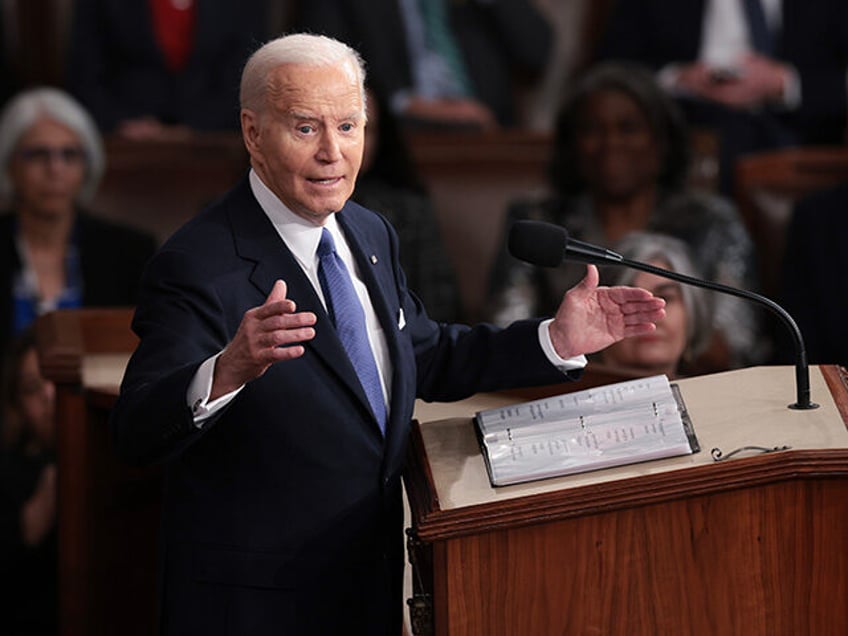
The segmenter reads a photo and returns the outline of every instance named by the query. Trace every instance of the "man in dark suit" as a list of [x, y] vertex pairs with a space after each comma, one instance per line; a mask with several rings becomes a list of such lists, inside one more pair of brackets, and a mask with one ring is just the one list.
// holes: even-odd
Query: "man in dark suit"
[[726, 191], [732, 183], [733, 160], [741, 154], [794, 144], [841, 143], [845, 137], [846, 115], [846, 75], [848, 71], [848, 4], [840, 0], [742, 0], [724, 3], [713, 0], [692, 0], [671, 3], [663, 0], [622, 0], [617, 2], [600, 49], [600, 58], [637, 60], [657, 70], [662, 84], [679, 98], [692, 124], [717, 128], [722, 146], [722, 182]]
[[[627, 336], [652, 331], [665, 303], [642, 289], [597, 287], [597, 269], [590, 267], [585, 281], [567, 295], [556, 317], [548, 322], [528, 321], [503, 330], [435, 323], [407, 287], [398, 263], [397, 236], [384, 218], [349, 201], [361, 160], [365, 121], [363, 74], [360, 58], [349, 47], [328, 38], [297, 34], [271, 41], [254, 54], [244, 69], [241, 92], [243, 137], [251, 158], [251, 172], [234, 190], [178, 231], [152, 260], [145, 276], [133, 326], [141, 341], [129, 364], [111, 422], [119, 453], [138, 462], [164, 461], [166, 466], [161, 626], [164, 634], [398, 634], [401, 628], [402, 528], [401, 475], [414, 400], [454, 400], [478, 391], [514, 385], [559, 381], [581, 362], [573, 358]], [[340, 282], [357, 300], [340, 301]]]
[[[553, 46], [553, 32], [543, 15], [527, 0], [376, 0], [366, 3], [355, 0], [311, 0], [300, 4], [296, 23], [300, 29], [336, 38], [356, 48], [367, 62], [370, 85], [403, 121], [417, 125], [464, 125], [486, 127], [493, 125], [512, 126], [517, 122], [516, 106], [517, 78], [539, 77], [547, 65]], [[464, 89], [446, 86], [433, 67], [445, 61], [448, 73], [466, 76]], [[427, 17], [427, 10], [441, 7], [440, 20]]]
[[244, 62], [257, 43], [266, 37], [267, 0], [195, 0], [191, 2], [174, 2], [155, 0], [75, 0], [68, 67], [68, 88], [90, 111], [103, 132], [116, 132], [132, 138], [166, 138], [185, 135], [189, 131], [237, 130], [239, 123], [237, 104], [238, 79]]
[[[845, 265], [844, 249], [848, 233], [848, 183], [806, 196], [796, 204], [788, 229], [782, 281], [782, 303], [795, 319], [804, 337], [809, 363], [848, 365], [848, 339], [845, 334], [845, 317], [848, 313], [848, 270]], [[790, 342], [781, 349], [787, 353], [794, 350]], [[794, 360], [787, 355], [788, 362]]]

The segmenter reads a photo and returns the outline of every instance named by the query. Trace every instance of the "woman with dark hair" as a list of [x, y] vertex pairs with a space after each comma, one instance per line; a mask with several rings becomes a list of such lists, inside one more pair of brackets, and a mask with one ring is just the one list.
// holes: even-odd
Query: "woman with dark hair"
[[[509, 206], [505, 231], [518, 219], [542, 220], [564, 226], [572, 237], [609, 247], [632, 231], [650, 231], [677, 237], [689, 246], [699, 270], [710, 280], [749, 289], [757, 286], [752, 242], [732, 204], [717, 196], [687, 189], [689, 131], [673, 102], [665, 95], [650, 72], [636, 65], [609, 63], [592, 68], [574, 84], [558, 115], [554, 152], [549, 171], [550, 193], [540, 200], [520, 200]], [[582, 276], [583, 267], [567, 266], [555, 269], [530, 268], [503, 253], [494, 270], [490, 319], [499, 324], [556, 310], [563, 293]], [[710, 351], [717, 359], [705, 362], [704, 371], [759, 362], [765, 354], [754, 309], [734, 297], [716, 299], [715, 339]]]

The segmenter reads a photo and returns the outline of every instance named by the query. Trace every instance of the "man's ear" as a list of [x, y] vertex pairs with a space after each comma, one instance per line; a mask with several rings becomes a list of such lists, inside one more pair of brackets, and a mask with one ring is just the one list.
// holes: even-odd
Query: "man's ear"
[[259, 115], [252, 110], [244, 108], [240, 112], [242, 135], [245, 146], [248, 152], [253, 158], [257, 158], [260, 153], [258, 140], [260, 135]]

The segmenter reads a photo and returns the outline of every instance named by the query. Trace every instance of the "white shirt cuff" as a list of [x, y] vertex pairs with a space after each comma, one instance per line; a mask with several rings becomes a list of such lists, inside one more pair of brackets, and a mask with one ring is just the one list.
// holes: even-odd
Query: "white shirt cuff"
[[800, 75], [794, 66], [788, 66], [789, 70], [782, 97], [780, 101], [781, 105], [788, 110], [795, 110], [799, 108], [802, 100]]
[[210, 402], [209, 397], [211, 393], [215, 366], [219, 353], [203, 362], [198, 369], [187, 390], [187, 403], [192, 412], [195, 426], [202, 429], [203, 423], [229, 403], [241, 390], [243, 386]]
[[553, 319], [549, 319], [540, 323], [538, 329], [539, 340], [543, 351], [550, 362], [558, 369], [564, 373], [574, 370], [586, 368], [587, 362], [585, 355], [581, 355], [567, 359], [561, 358], [556, 351], [551, 340], [549, 330], [549, 326]]

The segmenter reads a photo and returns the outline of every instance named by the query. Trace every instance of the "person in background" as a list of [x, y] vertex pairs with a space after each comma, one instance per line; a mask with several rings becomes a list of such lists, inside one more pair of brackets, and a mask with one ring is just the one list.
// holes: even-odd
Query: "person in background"
[[14, 636], [55, 636], [58, 632], [57, 617], [58, 607], [57, 516], [55, 438], [55, 386], [40, 374], [33, 330], [26, 330], [16, 337], [5, 358], [2, 378], [3, 418], [2, 439], [0, 443], [0, 576], [3, 592], [0, 596], [0, 632]]
[[418, 178], [406, 143], [394, 117], [370, 89], [367, 94], [367, 123], [362, 164], [352, 199], [361, 205], [384, 215], [398, 233], [401, 264], [407, 277], [408, 286], [421, 300], [432, 318], [441, 321], [453, 322], [460, 316], [461, 310], [456, 279], [441, 238], [437, 217], [429, 194]]
[[558, 382], [578, 374], [587, 354], [623, 338], [654, 330], [665, 303], [643, 289], [597, 287], [597, 268], [588, 265], [584, 282], [566, 294], [553, 319], [525, 321], [506, 328], [437, 323], [408, 289], [399, 260], [397, 235], [384, 217], [349, 200], [361, 165], [366, 121], [365, 69], [357, 52], [333, 38], [294, 33], [264, 44], [244, 66], [241, 94], [243, 139], [251, 158], [251, 170], [230, 192], [172, 235], [146, 269], [132, 327], [141, 339], [128, 364], [110, 422], [117, 453], [129, 462], [165, 464], [160, 604], [162, 634], [266, 634], [395, 636], [401, 632], [403, 553], [401, 476], [415, 400], [455, 400], [482, 390]]
[[0, 198], [9, 206], [6, 214], [0, 215], [0, 351], [12, 335], [29, 326], [38, 315], [54, 309], [87, 306], [117, 306], [134, 304], [142, 268], [157, 246], [151, 236], [92, 216], [83, 207], [93, 198], [104, 169], [104, 153], [96, 126], [82, 106], [67, 94], [55, 88], [35, 88], [20, 93], [10, 101], [0, 115]]
[[[609, 286], [630, 285], [646, 289], [665, 300], [666, 316], [654, 332], [615, 343], [594, 356], [597, 360], [610, 367], [627, 370], [639, 375], [664, 374], [670, 378], [688, 375], [693, 364], [709, 344], [712, 336], [712, 315], [713, 301], [712, 292], [653, 274], [625, 267], [609, 266], [600, 268], [601, 283]], [[614, 251], [626, 258], [695, 278], [701, 277], [692, 260], [687, 245], [674, 237], [648, 232], [631, 232], [613, 247]]]
[[114, 133], [132, 139], [165, 139], [184, 138], [194, 131], [238, 130], [239, 118], [236, 108], [239, 74], [250, 51], [266, 37], [267, 0], [75, 0], [67, 83], [68, 90], [88, 109], [104, 134]]
[[[804, 339], [808, 361], [812, 364], [838, 364], [848, 367], [848, 339], [844, 331], [844, 321], [848, 311], [848, 272], [844, 260], [845, 243], [848, 238], [848, 182], [806, 196], [796, 203], [787, 229], [781, 281], [780, 302], [796, 321]], [[795, 364], [795, 348], [782, 331], [775, 337], [780, 343], [781, 363]]]
[[372, 0], [367, 3], [354, 0], [311, 0], [301, 3], [295, 23], [299, 29], [333, 37], [357, 48], [368, 64], [369, 82], [403, 125], [414, 127], [455, 127], [471, 129], [488, 129], [514, 126], [518, 123], [516, 88], [522, 81], [540, 76], [548, 63], [553, 47], [553, 32], [543, 14], [528, 0]]
[[[677, 237], [689, 246], [698, 269], [711, 281], [754, 290], [758, 281], [752, 241], [734, 207], [722, 197], [686, 188], [689, 132], [678, 110], [647, 69], [624, 63], [612, 63], [593, 67], [574, 84], [558, 115], [549, 179], [551, 192], [537, 198], [514, 201], [508, 209], [505, 233], [516, 219], [532, 219], [564, 226], [574, 238], [609, 247], [631, 231], [651, 231]], [[489, 316], [497, 325], [552, 311], [564, 291], [580, 277], [579, 268], [569, 265], [554, 269], [536, 269], [519, 262], [503, 251], [493, 267]], [[733, 297], [724, 297], [716, 301], [714, 341], [701, 360], [705, 371], [751, 364], [767, 356], [767, 343], [763, 343], [758, 314], [749, 304]]]
[[736, 159], [744, 154], [799, 144], [825, 144], [844, 143], [846, 131], [848, 56], [848, 4], [841, 0], [692, 0], [685, 2], [659, 2], [655, 0], [628, 0], [616, 2], [599, 54], [600, 59], [624, 59], [649, 65], [656, 73], [661, 84], [684, 108], [689, 124], [717, 131], [720, 152], [719, 169], [722, 192], [733, 195], [733, 173]]

